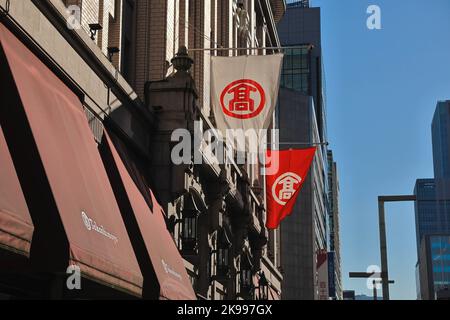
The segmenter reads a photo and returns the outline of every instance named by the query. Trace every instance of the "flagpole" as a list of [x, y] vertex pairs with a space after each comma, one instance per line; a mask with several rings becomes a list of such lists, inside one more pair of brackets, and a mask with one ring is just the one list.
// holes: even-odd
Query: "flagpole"
[[279, 50], [300, 49], [311, 49], [315, 47], [311, 44], [303, 44], [305, 45], [290, 46], [280, 47], [282, 46], [272, 47], [249, 47], [229, 48], [231, 47], [225, 48], [221, 47], [213, 48], [195, 48], [189, 49], [188, 47], [188, 52], [207, 51], [223, 51], [244, 50]]
[[287, 145], [301, 145], [316, 146], [314, 145], [321, 146], [328, 146], [329, 144], [329, 142], [325, 142], [309, 143], [303, 142], [305, 143], [299, 142], [269, 142], [266, 144], [274, 145], [272, 144]]

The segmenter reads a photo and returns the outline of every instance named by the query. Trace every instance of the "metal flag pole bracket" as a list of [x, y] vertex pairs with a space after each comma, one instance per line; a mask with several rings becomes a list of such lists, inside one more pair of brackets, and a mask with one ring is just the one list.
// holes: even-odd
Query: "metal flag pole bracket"
[[304, 142], [268, 142], [267, 144], [271, 145], [275, 144], [282, 145], [297, 145], [314, 146], [328, 146], [329, 144], [329, 142], [316, 142], [312, 143]]
[[6, 0], [5, 2], [5, 6], [0, 6], [0, 15], [1, 17], [5, 17], [9, 15], [10, 7], [10, 0]]
[[283, 46], [261, 47], [245, 47], [229, 48], [231, 47], [226, 48], [222, 47], [212, 48], [195, 48], [189, 49], [188, 47], [188, 52], [210, 51], [235, 51], [240, 50], [238, 51], [249, 50], [279, 50], [279, 51], [283, 50], [304, 49], [311, 49], [315, 47], [311, 44], [301, 44], [303, 45], [291, 46], [287, 46], [283, 47]]

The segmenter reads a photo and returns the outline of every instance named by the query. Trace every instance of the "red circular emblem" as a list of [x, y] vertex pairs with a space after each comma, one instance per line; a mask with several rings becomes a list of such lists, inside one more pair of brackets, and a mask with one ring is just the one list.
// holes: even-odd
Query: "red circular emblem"
[[220, 97], [220, 101], [223, 112], [228, 116], [241, 119], [246, 119], [255, 117], [263, 110], [265, 103], [265, 93], [261, 85], [256, 81], [248, 79], [243, 79], [234, 81], [225, 87], [222, 92]]

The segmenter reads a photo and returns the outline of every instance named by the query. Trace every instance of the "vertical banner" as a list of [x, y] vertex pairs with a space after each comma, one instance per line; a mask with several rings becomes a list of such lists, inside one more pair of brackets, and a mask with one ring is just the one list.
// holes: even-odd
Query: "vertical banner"
[[329, 300], [329, 288], [328, 282], [329, 278], [328, 269], [328, 256], [326, 250], [320, 250], [317, 254], [317, 278], [318, 296], [318, 300]]
[[[260, 130], [267, 129], [270, 124], [277, 101], [283, 54], [260, 56], [243, 56], [227, 57], [215, 56], [211, 57], [211, 102], [217, 127], [223, 137], [229, 136], [229, 129], [235, 134], [237, 130], [245, 134], [245, 146], [247, 151], [249, 146], [257, 150], [258, 142], [251, 139], [259, 139], [261, 135]], [[239, 151], [243, 151], [244, 143], [241, 138], [238, 144]]]
[[334, 251], [332, 252], [328, 252], [328, 277], [329, 293], [329, 297], [333, 299], [336, 299], [336, 286], [335, 265], [335, 253]]
[[291, 213], [308, 172], [315, 154], [316, 147], [302, 149], [276, 150], [267, 150], [267, 162], [270, 167], [278, 168], [275, 170], [267, 170], [266, 182], [267, 218], [266, 227], [270, 229], [276, 229], [284, 218]]

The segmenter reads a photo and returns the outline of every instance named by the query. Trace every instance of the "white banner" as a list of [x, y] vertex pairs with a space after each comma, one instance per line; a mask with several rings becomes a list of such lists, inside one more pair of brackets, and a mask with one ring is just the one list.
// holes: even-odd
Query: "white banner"
[[[256, 137], [259, 141], [261, 137], [261, 131], [267, 129], [271, 121], [278, 95], [279, 85], [283, 54], [273, 54], [275, 55], [222, 57], [215, 56], [211, 57], [211, 102], [218, 130], [223, 137], [229, 136], [231, 128], [233, 136], [239, 131], [244, 133], [246, 137], [246, 148], [247, 152], [251, 140], [251, 147], [258, 148], [258, 142], [253, 142], [249, 137]], [[239, 142], [239, 147], [244, 146]]]

